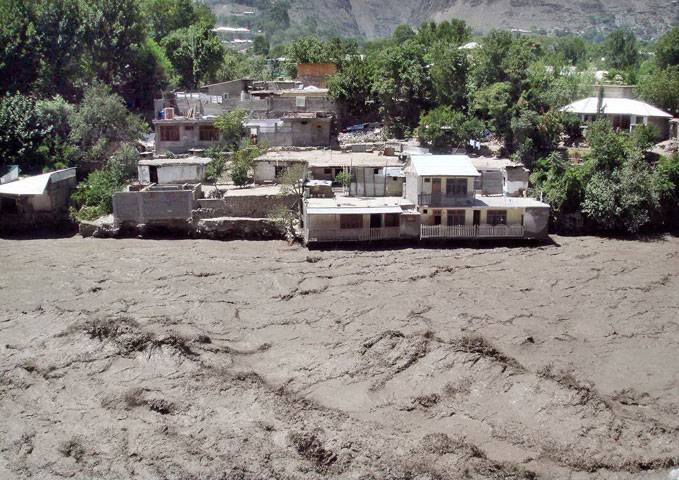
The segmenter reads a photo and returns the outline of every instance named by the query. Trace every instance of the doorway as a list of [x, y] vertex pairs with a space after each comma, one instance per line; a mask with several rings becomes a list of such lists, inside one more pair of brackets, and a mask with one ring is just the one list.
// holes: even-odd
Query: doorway
[[370, 217], [370, 227], [371, 229], [380, 228], [382, 227], [382, 215], [380, 214], [371, 214]]
[[473, 213], [473, 225], [475, 226], [479, 226], [481, 221], [481, 211], [479, 210], [474, 210]]
[[149, 166], [149, 177], [150, 183], [154, 183], [157, 184], [158, 182], [158, 175], [157, 166]]

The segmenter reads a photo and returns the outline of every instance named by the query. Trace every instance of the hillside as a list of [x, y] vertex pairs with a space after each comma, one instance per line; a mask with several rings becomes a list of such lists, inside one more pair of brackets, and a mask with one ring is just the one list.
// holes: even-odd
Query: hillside
[[[589, 32], [604, 31], [620, 25], [631, 26], [642, 38], [653, 38], [673, 24], [679, 23], [679, 0], [455, 0], [291, 0], [289, 13], [292, 26], [317, 25], [319, 30], [336, 32], [344, 35], [377, 38], [390, 35], [396, 26], [404, 23], [415, 25], [428, 20], [463, 19], [477, 32], [482, 33], [494, 28], [537, 30], [552, 32], [566, 28], [572, 32]], [[235, 2], [217, 1], [218, 6], [229, 8]], [[254, 3], [246, 0], [246, 4]]]

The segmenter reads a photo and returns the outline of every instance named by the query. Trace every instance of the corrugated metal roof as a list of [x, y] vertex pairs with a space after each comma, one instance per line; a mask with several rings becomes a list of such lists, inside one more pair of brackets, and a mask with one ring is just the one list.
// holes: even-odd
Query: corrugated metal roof
[[152, 159], [140, 160], [137, 165], [144, 166], [156, 166], [179, 165], [206, 165], [212, 162], [212, 158], [198, 157], [190, 157], [186, 158], [170, 158]]
[[420, 176], [445, 176], [468, 177], [479, 177], [480, 174], [473, 164], [471, 159], [466, 155], [428, 155], [411, 155], [411, 163], [410, 167], [414, 173]]
[[70, 178], [75, 176], [76, 172], [76, 168], [69, 168], [21, 179], [7, 184], [0, 185], [0, 194], [17, 195], [39, 195], [44, 194], [47, 187], [51, 180], [58, 181]]
[[[672, 118], [672, 115], [644, 102], [626, 98], [604, 98], [602, 106], [604, 114], [611, 115], [634, 115], [644, 117], [653, 117]], [[598, 97], [589, 97], [584, 99], [574, 102], [562, 108], [561, 111], [583, 114], [593, 115], [598, 113]]]

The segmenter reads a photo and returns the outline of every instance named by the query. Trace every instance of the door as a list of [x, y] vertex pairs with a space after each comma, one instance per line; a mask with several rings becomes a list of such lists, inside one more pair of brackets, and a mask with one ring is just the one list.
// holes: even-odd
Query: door
[[151, 166], [150, 165], [149, 170], [150, 183], [154, 183], [157, 184], [158, 182], [158, 176], [157, 167], [155, 166]]
[[479, 226], [480, 224], [481, 215], [481, 211], [479, 210], [474, 210], [473, 213], [473, 225], [475, 226]]
[[370, 217], [370, 228], [372, 229], [377, 228], [381, 228], [382, 226], [382, 215], [380, 214], [371, 214]]
[[432, 178], [432, 183], [431, 187], [432, 189], [430, 205], [440, 206], [441, 194], [441, 178]]

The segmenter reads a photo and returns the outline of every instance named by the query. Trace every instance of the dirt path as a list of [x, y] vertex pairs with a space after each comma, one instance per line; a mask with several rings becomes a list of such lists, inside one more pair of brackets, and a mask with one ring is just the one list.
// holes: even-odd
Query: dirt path
[[106, 240], [73, 238], [54, 240], [0, 240], [3, 255], [0, 286], [0, 478], [209, 479], [416, 479], [481, 478], [664, 479], [679, 460], [679, 239], [671, 237], [652, 242], [554, 237], [557, 245], [536, 248], [414, 249], [379, 251], [311, 251], [279, 242], [220, 242], [185, 240]]

